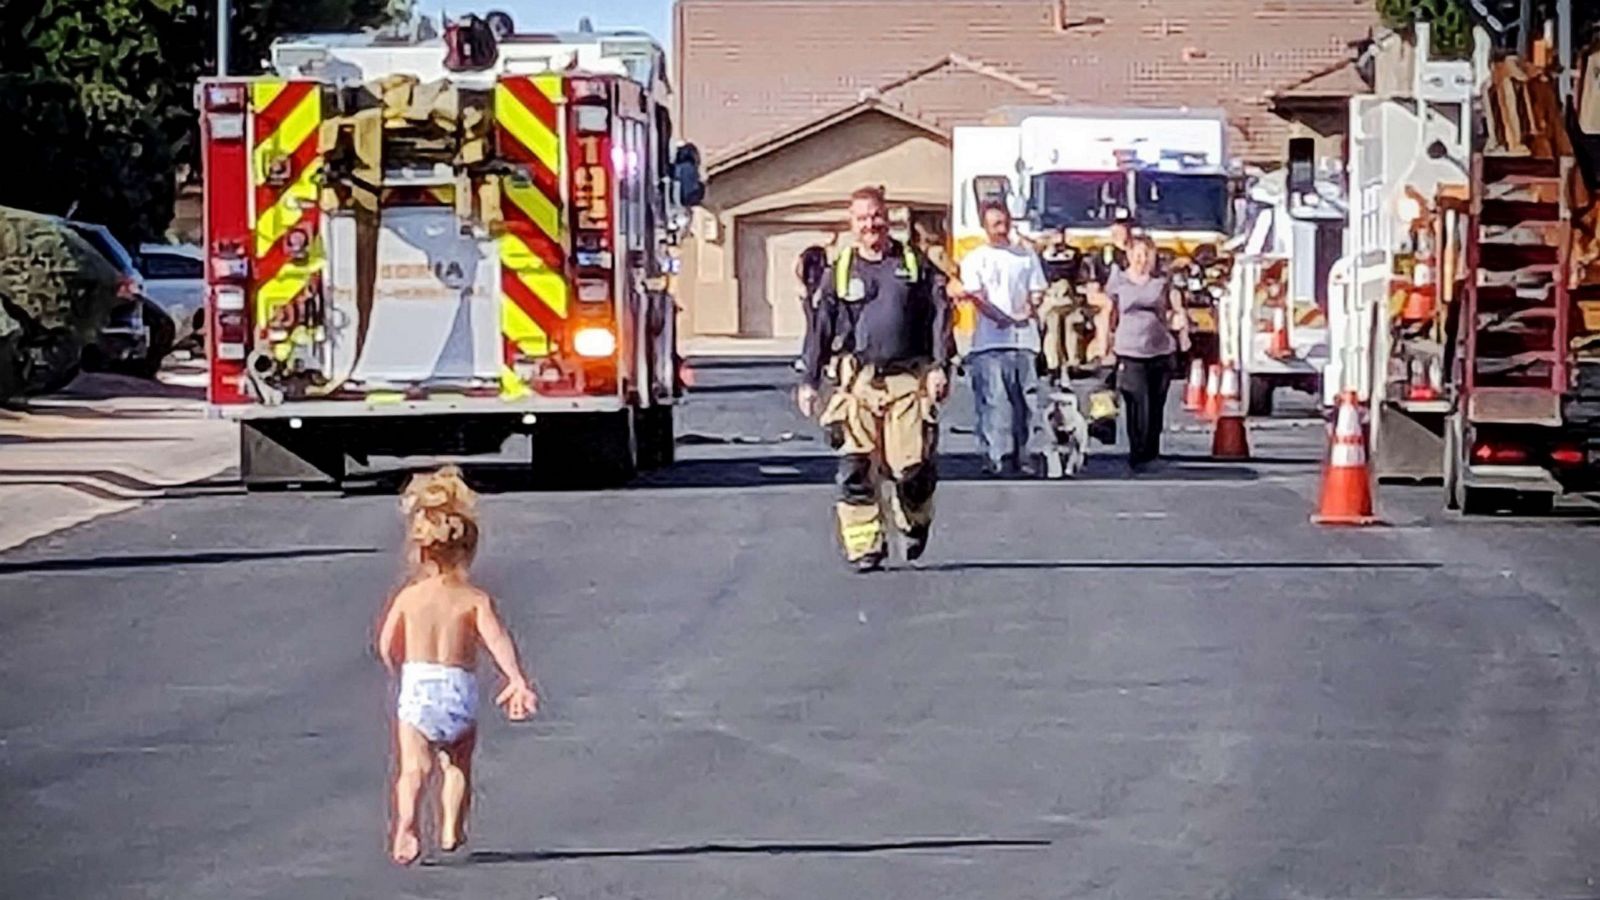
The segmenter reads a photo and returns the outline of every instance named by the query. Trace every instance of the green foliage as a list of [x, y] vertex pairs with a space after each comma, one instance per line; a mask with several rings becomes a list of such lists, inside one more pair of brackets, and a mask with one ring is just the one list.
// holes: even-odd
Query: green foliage
[[1409, 31], [1419, 19], [1429, 22], [1431, 27], [1431, 54], [1440, 58], [1465, 58], [1470, 56], [1473, 44], [1472, 25], [1465, 0], [1376, 0], [1376, 7], [1385, 25], [1398, 31]]
[[[201, 0], [0, 0], [0, 120], [21, 130], [17, 140], [8, 141], [7, 154], [18, 162], [0, 182], [0, 204], [61, 215], [76, 206], [75, 217], [105, 224], [126, 243], [158, 238], [171, 220], [178, 166], [196, 164], [196, 122], [192, 96], [195, 80], [215, 72], [215, 1]], [[389, 13], [388, 0], [234, 0], [230, 50], [231, 75], [260, 72], [272, 40], [285, 33], [352, 29], [383, 22]]]

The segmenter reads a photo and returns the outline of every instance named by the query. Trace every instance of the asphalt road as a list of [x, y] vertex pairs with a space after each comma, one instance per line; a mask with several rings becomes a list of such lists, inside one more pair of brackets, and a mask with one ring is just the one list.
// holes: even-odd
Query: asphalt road
[[[479, 578], [499, 596], [544, 692], [544, 714], [532, 724], [484, 723], [471, 855], [400, 871], [384, 859], [388, 716], [384, 676], [366, 648], [376, 612], [399, 572], [393, 496], [201, 494], [163, 501], [0, 556], [0, 896], [212, 898], [1060, 898], [1582, 897], [1600, 895], [1599, 531], [1593, 518], [1467, 522], [1435, 511], [1437, 488], [1385, 489], [1387, 528], [1340, 532], [1309, 526], [1322, 429], [1282, 419], [1255, 433], [1259, 462], [1215, 466], [1193, 457], [1204, 435], [1177, 434], [1178, 462], [1156, 475], [1129, 480], [1112, 450], [1096, 457], [1085, 480], [1069, 483], [977, 481], [967, 434], [952, 433], [934, 541], [922, 565], [861, 577], [842, 568], [828, 532], [831, 467], [814, 433], [788, 409], [784, 366], [717, 361], [698, 366], [700, 390], [681, 418], [684, 462], [625, 491], [489, 495]], [[956, 401], [947, 422], [969, 424], [966, 401]]]

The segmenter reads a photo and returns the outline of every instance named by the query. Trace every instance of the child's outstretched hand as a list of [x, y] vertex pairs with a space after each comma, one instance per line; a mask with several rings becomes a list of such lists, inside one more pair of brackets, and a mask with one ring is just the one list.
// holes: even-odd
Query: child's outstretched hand
[[508, 718], [513, 721], [525, 721], [537, 712], [538, 696], [527, 682], [521, 679], [508, 683], [496, 697], [496, 704], [503, 707]]

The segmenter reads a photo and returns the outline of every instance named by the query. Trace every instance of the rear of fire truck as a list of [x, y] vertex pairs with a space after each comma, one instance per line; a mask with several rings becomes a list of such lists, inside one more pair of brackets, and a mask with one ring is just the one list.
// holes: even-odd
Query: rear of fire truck
[[503, 452], [506, 446], [529, 446], [534, 476], [555, 483], [624, 480], [639, 468], [670, 463], [677, 384], [672, 301], [664, 289], [671, 224], [682, 219], [668, 184], [670, 128], [659, 49], [632, 35], [611, 44], [616, 60], [599, 58], [603, 35], [506, 38], [492, 66], [446, 68], [444, 41], [361, 42], [349, 36], [299, 38], [279, 57], [278, 76], [208, 81], [199, 86], [204, 158], [211, 410], [242, 424], [241, 475], [248, 487], [339, 482], [375, 456], [446, 456]]

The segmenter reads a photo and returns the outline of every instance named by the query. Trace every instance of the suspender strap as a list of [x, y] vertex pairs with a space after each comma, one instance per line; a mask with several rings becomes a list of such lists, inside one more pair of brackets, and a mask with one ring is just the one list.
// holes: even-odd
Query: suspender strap
[[[851, 265], [854, 257], [854, 247], [844, 247], [834, 267], [835, 295], [842, 300], [845, 299], [848, 289]], [[915, 253], [910, 246], [902, 244], [902, 250], [904, 265], [913, 284], [918, 281], [920, 275], [918, 261]]]

